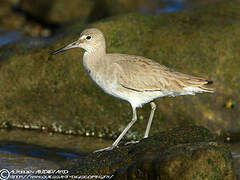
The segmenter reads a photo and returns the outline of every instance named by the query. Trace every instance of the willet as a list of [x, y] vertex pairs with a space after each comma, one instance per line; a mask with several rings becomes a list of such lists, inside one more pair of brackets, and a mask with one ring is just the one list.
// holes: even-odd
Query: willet
[[156, 105], [153, 100], [160, 97], [166, 96], [195, 95], [195, 93], [210, 92], [215, 92], [212, 88], [205, 86], [213, 82], [202, 78], [193, 76], [177, 72], [147, 58], [133, 55], [121, 54], [110, 54], [106, 53], [106, 45], [104, 35], [100, 30], [93, 28], [87, 29], [82, 32], [78, 40], [64, 47], [53, 52], [52, 55], [72, 48], [83, 48], [85, 51], [83, 58], [83, 62], [84, 68], [92, 80], [106, 93], [129, 102], [131, 105], [133, 114], [132, 119], [119, 136], [110, 147], [105, 148], [97, 151], [110, 150], [117, 146], [119, 142], [135, 122], [136, 122], [137, 118], [136, 108], [140, 107], [144, 104], [150, 102], [151, 107], [151, 111], [145, 133], [144, 138], [148, 137], [150, 128], [156, 107]]

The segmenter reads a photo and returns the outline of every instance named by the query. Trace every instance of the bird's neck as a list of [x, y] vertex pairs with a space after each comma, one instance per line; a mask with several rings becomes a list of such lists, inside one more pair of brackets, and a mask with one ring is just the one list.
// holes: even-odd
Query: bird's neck
[[92, 69], [93, 67], [98, 65], [99, 62], [100, 64], [103, 58], [102, 57], [106, 55], [106, 52], [104, 48], [104, 50], [102, 49], [96, 49], [98, 50], [90, 51], [85, 51], [83, 58], [83, 63], [85, 68]]

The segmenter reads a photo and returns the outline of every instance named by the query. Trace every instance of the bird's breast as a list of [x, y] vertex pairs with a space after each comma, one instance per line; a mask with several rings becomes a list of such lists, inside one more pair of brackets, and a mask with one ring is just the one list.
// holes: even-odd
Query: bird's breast
[[106, 72], [103, 71], [96, 68], [96, 69], [86, 66], [84, 66], [84, 68], [86, 72], [93, 82], [99, 87], [106, 93], [112, 95], [116, 88], [116, 84], [114, 80], [109, 76], [108, 76]]
[[83, 65], [86, 72], [93, 82], [99, 87], [106, 93], [113, 96], [116, 96], [116, 94], [118, 86], [117, 79], [114, 74], [113, 69], [106, 61], [102, 60], [100, 61], [91, 57], [90, 56], [87, 52], [85, 52], [83, 58]]

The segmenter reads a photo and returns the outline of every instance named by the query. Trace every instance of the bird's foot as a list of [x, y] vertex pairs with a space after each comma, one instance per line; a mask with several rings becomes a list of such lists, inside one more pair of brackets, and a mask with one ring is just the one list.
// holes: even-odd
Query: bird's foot
[[115, 146], [110, 146], [102, 149], [96, 150], [95, 149], [94, 153], [98, 152], [109, 151], [115, 148]]
[[127, 142], [123, 145], [135, 144], [140, 142], [138, 141], [132, 141], [134, 140]]

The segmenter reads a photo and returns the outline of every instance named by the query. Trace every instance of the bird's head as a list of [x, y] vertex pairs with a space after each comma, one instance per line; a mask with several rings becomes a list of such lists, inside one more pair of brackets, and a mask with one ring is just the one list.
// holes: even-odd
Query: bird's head
[[73, 48], [82, 48], [88, 52], [101, 51], [105, 52], [105, 39], [103, 33], [99, 30], [95, 28], [90, 28], [92, 29], [87, 29], [82, 32], [79, 39], [77, 41], [73, 42], [70, 44], [51, 53], [52, 54], [56, 54], [63, 51]]

